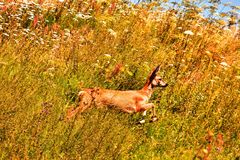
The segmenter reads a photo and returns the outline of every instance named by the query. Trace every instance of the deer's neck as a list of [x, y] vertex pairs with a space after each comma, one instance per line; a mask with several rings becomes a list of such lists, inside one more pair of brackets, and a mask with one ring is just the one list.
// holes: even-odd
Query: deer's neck
[[153, 92], [153, 88], [151, 84], [147, 85], [143, 85], [145, 86], [141, 89], [144, 94], [150, 98]]

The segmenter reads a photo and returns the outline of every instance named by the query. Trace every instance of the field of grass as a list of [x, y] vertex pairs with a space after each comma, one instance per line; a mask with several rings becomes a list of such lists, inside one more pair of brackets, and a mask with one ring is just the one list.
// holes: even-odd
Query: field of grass
[[[119, 1], [75, 1], [55, 2], [48, 4], [40, 0], [39, 3], [22, 3], [8, 0], [0, 3], [0, 159], [169, 159], [239, 159], [240, 155], [240, 45], [239, 34], [234, 34], [234, 28], [228, 29], [223, 29], [228, 13], [222, 13], [216, 16], [214, 7], [218, 4], [212, 3], [204, 7], [197, 5], [197, 1], [184, 1], [166, 8], [166, 2], [134, 5]], [[94, 108], [83, 113], [70, 120], [66, 120], [66, 112], [72, 106], [76, 105], [77, 94], [83, 87], [99, 87], [122, 90], [131, 89], [140, 89], [143, 85], [149, 72], [159, 63], [161, 67], [160, 74], [169, 86], [163, 89], [156, 89], [150, 101], [156, 105], [157, 114], [159, 119], [156, 123], [135, 124], [141, 118], [141, 114], [130, 115], [113, 109], [98, 109]], [[206, 18], [202, 17], [201, 12], [209, 10], [210, 15]], [[238, 11], [239, 7], [233, 8]]]

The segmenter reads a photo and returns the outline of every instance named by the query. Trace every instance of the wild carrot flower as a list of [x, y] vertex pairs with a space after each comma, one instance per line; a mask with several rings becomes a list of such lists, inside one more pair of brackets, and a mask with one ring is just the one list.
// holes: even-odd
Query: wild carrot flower
[[188, 30], [184, 32], [184, 34], [189, 35], [194, 35], [194, 33], [190, 30]]
[[111, 55], [109, 54], [104, 54], [105, 57], [110, 58], [111, 58]]
[[79, 12], [79, 13], [76, 14], [76, 18], [87, 19], [93, 18], [92, 17], [92, 16], [84, 14], [83, 14]]
[[221, 62], [220, 65], [224, 67], [229, 67], [229, 65], [225, 62]]
[[114, 30], [110, 29], [108, 29], [108, 31], [110, 34], [111, 35], [116, 38], [117, 34]]

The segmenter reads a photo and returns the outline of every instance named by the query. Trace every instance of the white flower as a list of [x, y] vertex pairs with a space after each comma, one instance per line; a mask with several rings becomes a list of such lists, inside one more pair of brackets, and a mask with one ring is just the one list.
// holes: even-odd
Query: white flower
[[209, 80], [213, 83], [216, 82], [216, 81], [212, 79], [213, 80]]
[[240, 80], [240, 76], [236, 76], [237, 79]]
[[184, 34], [189, 35], [194, 35], [194, 33], [190, 30], [188, 30], [184, 32]]
[[102, 20], [102, 21], [99, 22], [104, 26], [106, 26], [107, 23], [106, 22]]
[[63, 3], [65, 1], [63, 0], [59, 0], [59, 2]]
[[222, 65], [224, 67], [231, 67], [225, 62], [221, 62], [220, 65]]
[[114, 30], [110, 29], [108, 29], [108, 31], [110, 34], [111, 35], [114, 37], [118, 36], [117, 35], [117, 34]]
[[70, 30], [68, 29], [64, 29], [65, 33], [64, 34], [65, 36], [70, 37], [71, 35]]
[[111, 58], [111, 55], [109, 54], [104, 54], [105, 57], [110, 58]]
[[64, 34], [66, 37], [70, 37], [71, 35], [69, 32], [65, 32]]
[[3, 35], [9, 37], [9, 34], [5, 33], [3, 33]]
[[83, 14], [79, 12], [79, 13], [76, 14], [76, 17], [79, 18], [84, 19], [88, 19], [92, 18], [92, 16]]
[[55, 70], [55, 68], [53, 67], [51, 67], [47, 69], [47, 72], [54, 72]]

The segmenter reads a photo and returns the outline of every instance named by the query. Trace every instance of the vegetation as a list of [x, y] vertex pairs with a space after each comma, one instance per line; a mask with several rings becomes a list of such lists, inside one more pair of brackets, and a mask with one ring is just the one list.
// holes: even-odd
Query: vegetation
[[[0, 159], [7, 159], [238, 159], [240, 155], [240, 46], [239, 34], [234, 33], [233, 23], [235, 16], [233, 12], [216, 14], [218, 2], [214, 1], [207, 6], [202, 6], [200, 1], [189, 1], [185, 0], [179, 3], [158, 2], [133, 4], [120, 1], [74, 1], [54, 2], [50, 4], [45, 3], [41, 0], [37, 3], [22, 3], [9, 0], [0, 3], [0, 130]], [[123, 90], [130, 89], [140, 89], [144, 83], [149, 72], [158, 64], [162, 65], [160, 73], [169, 86], [164, 89], [157, 89], [151, 100], [157, 107], [158, 121], [154, 123], [135, 124], [141, 118], [141, 114], [131, 115], [112, 109], [92, 109], [70, 120], [66, 120], [66, 112], [71, 106], [75, 106], [78, 91], [85, 87], [99, 87]], [[202, 13], [208, 13], [208, 17], [203, 17]], [[224, 21], [230, 16], [229, 23]], [[229, 24], [230, 29], [223, 28]], [[239, 7], [232, 8], [236, 11]]]

